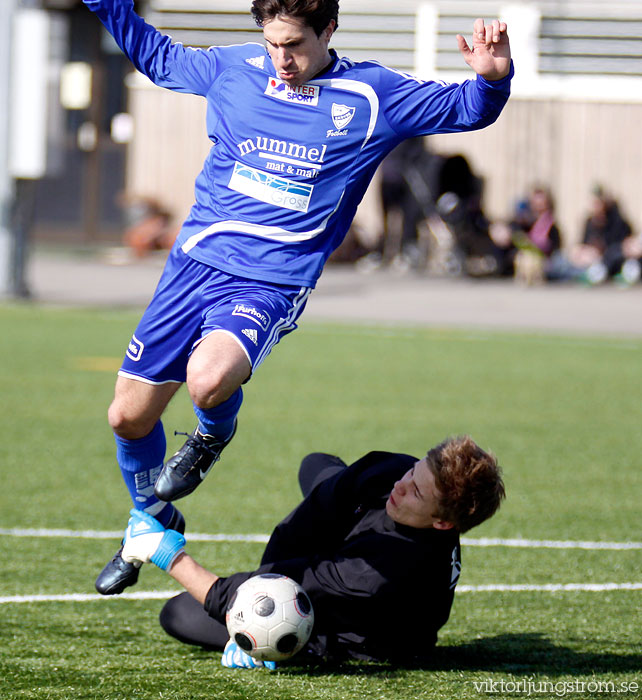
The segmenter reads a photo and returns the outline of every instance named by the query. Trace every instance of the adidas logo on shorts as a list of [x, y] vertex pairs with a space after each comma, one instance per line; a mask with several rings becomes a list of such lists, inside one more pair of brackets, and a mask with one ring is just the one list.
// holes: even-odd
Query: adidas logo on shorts
[[258, 334], [256, 330], [254, 329], [244, 329], [243, 328], [242, 333], [247, 337], [256, 345], [258, 344]]

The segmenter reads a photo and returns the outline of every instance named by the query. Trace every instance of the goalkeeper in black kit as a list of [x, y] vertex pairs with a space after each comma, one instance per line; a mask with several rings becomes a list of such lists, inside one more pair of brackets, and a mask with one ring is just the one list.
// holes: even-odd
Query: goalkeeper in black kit
[[311, 659], [338, 662], [349, 658], [418, 663], [429, 658], [437, 640], [437, 632], [447, 622], [461, 570], [460, 535], [495, 514], [505, 494], [501, 471], [494, 456], [480, 448], [469, 436], [444, 440], [421, 459], [399, 453], [371, 452], [349, 466], [338, 457], [316, 452], [303, 458], [298, 475], [304, 500], [274, 529], [257, 570], [220, 577], [204, 568], [185, 552], [183, 534], [165, 529], [149, 515], [133, 510], [122, 553], [126, 560], [136, 564], [153, 562], [165, 570], [187, 590], [166, 602], [159, 619], [166, 632], [182, 642], [224, 652], [222, 664], [234, 667], [262, 666], [231, 642], [225, 625], [225, 613], [238, 585], [258, 573], [278, 573], [291, 577], [306, 589], [315, 610], [315, 624], [310, 640], [296, 660]]

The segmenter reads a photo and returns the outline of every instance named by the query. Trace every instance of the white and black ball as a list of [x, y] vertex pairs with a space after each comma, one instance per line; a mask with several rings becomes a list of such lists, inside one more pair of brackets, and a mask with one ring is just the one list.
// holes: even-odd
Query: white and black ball
[[292, 657], [306, 644], [311, 634], [314, 622], [314, 613], [309, 597], [299, 584], [286, 576], [269, 573], [252, 577], [239, 586], [232, 599], [226, 613], [226, 625], [231, 638], [242, 649], [254, 658], [269, 661], [281, 661]]

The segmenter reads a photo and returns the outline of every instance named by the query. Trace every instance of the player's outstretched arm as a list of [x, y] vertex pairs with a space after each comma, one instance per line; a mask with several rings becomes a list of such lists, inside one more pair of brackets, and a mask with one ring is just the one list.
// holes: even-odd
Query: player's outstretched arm
[[506, 23], [495, 20], [486, 25], [483, 19], [479, 18], [474, 21], [472, 48], [463, 36], [457, 35], [458, 47], [467, 64], [479, 75], [487, 80], [494, 81], [502, 79], [509, 74], [511, 58], [510, 46]]
[[207, 594], [212, 586], [220, 577], [204, 568], [185, 552], [181, 552], [175, 559], [168, 571], [171, 577], [184, 587], [191, 596], [204, 605]]
[[170, 36], [161, 33], [136, 13], [132, 0], [82, 0], [88, 9], [95, 13], [121, 49], [139, 71], [161, 87], [205, 96], [210, 88], [217, 71], [217, 63], [208, 51], [188, 49], [179, 43], [174, 43]]

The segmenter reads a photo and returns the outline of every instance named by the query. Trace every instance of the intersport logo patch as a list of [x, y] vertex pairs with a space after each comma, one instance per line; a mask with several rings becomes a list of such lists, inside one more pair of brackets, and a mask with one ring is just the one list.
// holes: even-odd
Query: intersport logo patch
[[269, 97], [293, 104], [312, 106], [318, 105], [319, 98], [321, 87], [313, 85], [304, 85], [293, 87], [288, 85], [279, 79], [274, 77], [270, 77], [264, 92]]

